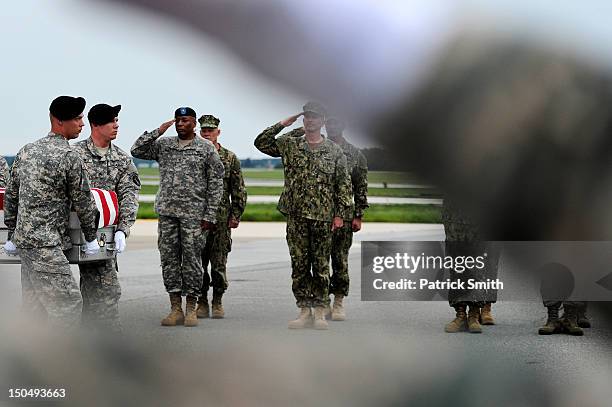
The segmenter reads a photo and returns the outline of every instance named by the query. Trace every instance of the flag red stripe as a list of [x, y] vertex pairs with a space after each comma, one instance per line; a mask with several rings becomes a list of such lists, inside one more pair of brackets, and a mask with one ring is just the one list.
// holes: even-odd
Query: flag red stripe
[[119, 214], [118, 205], [118, 201], [116, 193], [113, 191], [109, 191], [115, 210], [115, 218], [113, 224], [114, 225], [116, 225], [118, 222]]

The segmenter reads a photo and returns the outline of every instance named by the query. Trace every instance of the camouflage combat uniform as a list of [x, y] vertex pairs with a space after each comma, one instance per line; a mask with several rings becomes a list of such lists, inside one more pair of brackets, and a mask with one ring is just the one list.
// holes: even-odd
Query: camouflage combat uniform
[[[446, 256], [481, 256], [486, 253], [485, 267], [481, 270], [472, 269], [469, 275], [465, 273], [457, 273], [451, 269], [451, 280], [460, 279], [465, 281], [469, 278], [473, 278], [479, 281], [486, 281], [487, 278], [493, 280], [497, 278], [497, 273], [500, 251], [495, 245], [483, 242], [481, 234], [477, 227], [461, 211], [445, 199], [442, 214], [442, 221], [444, 225], [446, 240]], [[459, 290], [451, 289], [448, 294], [449, 304], [453, 307], [460, 305], [473, 305], [481, 308], [486, 303], [495, 303], [497, 299], [497, 290], [483, 290], [469, 289]]]
[[6, 185], [8, 181], [9, 173], [9, 167], [4, 157], [0, 156], [0, 188], [4, 188]]
[[218, 207], [223, 193], [223, 165], [213, 144], [197, 135], [190, 144], [182, 148], [178, 144], [178, 136], [159, 138], [159, 129], [150, 132], [146, 132], [136, 140], [130, 151], [135, 158], [154, 160], [159, 163], [160, 177], [160, 184], [155, 203], [155, 211], [159, 214], [158, 233], [158, 245], [160, 253], [164, 283], [167, 293], [180, 293], [197, 297], [201, 291], [203, 277], [201, 253], [205, 243], [206, 236], [201, 226], [202, 221], [216, 223]]
[[5, 222], [9, 230], [9, 238], [18, 247], [22, 262], [21, 275], [24, 306], [27, 310], [45, 311], [50, 323], [65, 326], [71, 326], [78, 322], [81, 314], [82, 301], [78, 286], [71, 272], [67, 259], [62, 250], [68, 250], [72, 246], [68, 232], [68, 224], [71, 207], [76, 211], [86, 240], [93, 241], [96, 237], [98, 211], [90, 191], [89, 182], [82, 161], [62, 136], [50, 132], [48, 136], [22, 148], [15, 159], [5, 198]]
[[[344, 226], [332, 232], [332, 247], [331, 254], [332, 274], [330, 278], [330, 294], [347, 296], [349, 291], [349, 282], [348, 261], [349, 251], [353, 241], [352, 220], [363, 216], [364, 212], [369, 206], [367, 200], [367, 189], [368, 185], [367, 178], [368, 169], [366, 159], [359, 149], [345, 140], [338, 144], [342, 149], [347, 160], [347, 167], [351, 180], [353, 199], [348, 216], [344, 218]], [[300, 137], [304, 135], [304, 130], [302, 126], [287, 133], [293, 137]]]
[[[247, 194], [242, 174], [239, 160], [234, 153], [219, 145], [218, 153], [224, 166], [223, 189], [223, 194], [217, 215], [217, 229], [208, 233], [204, 250], [202, 254], [202, 265], [204, 270], [201, 296], [205, 297], [209, 289], [212, 280], [213, 291], [218, 294], [223, 294], [227, 288], [226, 266], [228, 253], [232, 250], [231, 229], [228, 225], [228, 219], [233, 218], [239, 221], [246, 206]], [[211, 265], [210, 276], [207, 271], [208, 263]]]
[[287, 216], [287, 238], [292, 264], [292, 288], [298, 307], [323, 307], [329, 305], [329, 259], [331, 251], [331, 224], [333, 217], [346, 217], [350, 209], [351, 189], [345, 156], [337, 145], [326, 139], [316, 149], [311, 149], [304, 137], [297, 138], [286, 135], [274, 138], [285, 127], [278, 123], [263, 131], [255, 140], [255, 146], [262, 152], [271, 156], [282, 157], [285, 174], [285, 185], [278, 204], [278, 210]]
[[[73, 149], [80, 155], [92, 187], [116, 192], [119, 206], [117, 229], [123, 231], [127, 238], [131, 226], [135, 223], [138, 207], [138, 195], [140, 188], [140, 182], [137, 170], [130, 156], [115, 145], [111, 144], [105, 156], [101, 156], [91, 138], [75, 143]], [[83, 300], [83, 322], [92, 322], [103, 327], [108, 327], [114, 330], [120, 330], [120, 324], [118, 302], [121, 295], [121, 290], [117, 275], [118, 267], [115, 259], [99, 261], [79, 264], [80, 276], [80, 287]]]

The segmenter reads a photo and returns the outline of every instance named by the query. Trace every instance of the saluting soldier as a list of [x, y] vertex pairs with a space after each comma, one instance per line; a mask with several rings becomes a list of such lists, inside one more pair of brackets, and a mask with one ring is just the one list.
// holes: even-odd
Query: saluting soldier
[[[91, 137], [77, 143], [72, 147], [81, 157], [92, 187], [116, 192], [119, 210], [117, 226], [114, 238], [117, 253], [124, 252], [126, 245], [126, 239], [129, 235], [131, 226], [135, 223], [138, 207], [138, 195], [140, 188], [140, 182], [137, 170], [131, 158], [128, 154], [112, 143], [117, 137], [119, 126], [118, 116], [122, 105], [112, 106], [105, 104], [97, 104], [90, 109], [87, 116], [91, 127]], [[79, 264], [81, 293], [83, 298], [83, 322], [114, 331], [121, 331], [118, 304], [121, 294], [121, 290], [117, 275], [118, 269], [116, 258], [105, 260]]]
[[[276, 157], [282, 157], [285, 174], [285, 185], [277, 207], [287, 218], [287, 240], [291, 257], [292, 271], [292, 287], [297, 305], [300, 309], [298, 318], [289, 323], [289, 329], [297, 329], [306, 327], [313, 323], [315, 329], [328, 329], [328, 324], [325, 318], [325, 310], [329, 305], [329, 259], [331, 251], [331, 231], [342, 227], [351, 205], [351, 189], [345, 156], [339, 146], [322, 136], [320, 132], [325, 118], [325, 110], [319, 103], [309, 102], [303, 108], [303, 112], [294, 115], [264, 130], [255, 140], [255, 146], [264, 153]], [[299, 116], [303, 116], [305, 135], [297, 138], [289, 135], [275, 136], [286, 127], [294, 123]], [[311, 308], [314, 307], [314, 322]]]
[[72, 326], [78, 322], [81, 312], [82, 301], [78, 286], [71, 272], [69, 263], [62, 250], [69, 250], [72, 246], [68, 230], [71, 207], [76, 211], [87, 243], [85, 253], [90, 256], [100, 251], [96, 236], [98, 211], [91, 193], [88, 178], [81, 159], [67, 141], [78, 137], [83, 126], [84, 99], [80, 97], [59, 96], [50, 105], [51, 130], [47, 136], [23, 147], [16, 156], [5, 194], [5, 223], [9, 230], [9, 239], [4, 246], [8, 254], [17, 254], [17, 248], [21, 258], [21, 278], [24, 309], [38, 315], [46, 316], [51, 324], [66, 327]]
[[[331, 317], [333, 321], [343, 321], [346, 317], [343, 300], [349, 294], [349, 284], [348, 257], [353, 238], [353, 233], [358, 232], [362, 226], [362, 218], [365, 211], [369, 206], [367, 200], [367, 193], [368, 183], [367, 178], [368, 170], [366, 158], [359, 149], [347, 141], [343, 134], [346, 125], [344, 121], [335, 117], [329, 117], [324, 124], [328, 138], [340, 146], [347, 160], [347, 166], [351, 182], [353, 198], [349, 216], [344, 219], [344, 226], [333, 231], [332, 236], [331, 262], [332, 272], [330, 279], [329, 293], [334, 295], [334, 302], [331, 310]], [[294, 137], [301, 137], [304, 133], [304, 128], [302, 127], [289, 132]]]
[[[216, 229], [208, 233], [202, 257], [203, 275], [203, 283], [201, 293], [198, 300], [197, 317], [202, 318], [208, 318], [210, 314], [208, 299], [208, 291], [212, 283], [213, 290], [212, 307], [212, 319], [224, 318], [225, 314], [222, 302], [222, 297], [228, 286], [226, 271], [227, 258], [232, 246], [231, 229], [237, 228], [246, 205], [247, 195], [239, 160], [234, 153], [221, 145], [218, 141], [221, 131], [219, 127], [220, 120], [212, 115], [204, 115], [199, 118], [200, 130], [200, 135], [211, 142], [215, 147], [224, 166], [223, 193], [217, 215], [217, 225]], [[210, 276], [207, 268], [210, 262]]]
[[[170, 298], [171, 312], [160, 323], [165, 326], [183, 325], [188, 326], [197, 326], [196, 304], [203, 284], [202, 253], [206, 238], [206, 232], [214, 229], [217, 222], [217, 214], [223, 191], [224, 167], [213, 144], [195, 134], [196, 114], [192, 108], [182, 107], [175, 110], [175, 118], [162, 124], [158, 129], [145, 133], [136, 140], [131, 150], [132, 155], [137, 158], [152, 160], [159, 162], [160, 182], [155, 204], [155, 211], [159, 214], [158, 233], [158, 246], [160, 253], [164, 284]], [[178, 137], [160, 138], [174, 122]], [[186, 296], [186, 314], [182, 309], [182, 296]]]

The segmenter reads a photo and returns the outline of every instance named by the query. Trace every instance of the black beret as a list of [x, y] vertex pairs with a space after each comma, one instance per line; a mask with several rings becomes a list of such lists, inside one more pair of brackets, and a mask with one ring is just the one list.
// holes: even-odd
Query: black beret
[[188, 107], [179, 107], [175, 112], [175, 118], [181, 116], [190, 116], [196, 118], [196, 113], [192, 108]]
[[77, 117], [84, 111], [86, 103], [85, 99], [81, 97], [59, 96], [52, 101], [49, 110], [52, 116], [53, 116], [59, 120], [69, 120], [73, 119]]
[[105, 104], [97, 104], [90, 109], [87, 116], [90, 123], [96, 125], [104, 125], [108, 123], [113, 122], [116, 117], [118, 117], [119, 112], [121, 109], [121, 105], [112, 106]]

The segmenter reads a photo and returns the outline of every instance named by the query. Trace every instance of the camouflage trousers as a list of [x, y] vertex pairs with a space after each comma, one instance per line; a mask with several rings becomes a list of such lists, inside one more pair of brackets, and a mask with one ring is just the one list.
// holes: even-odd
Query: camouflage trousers
[[57, 247], [29, 248], [20, 250], [21, 264], [22, 301], [24, 311], [43, 318], [51, 325], [63, 328], [71, 328], [78, 324], [81, 316], [82, 298], [76, 281], [73, 276], [67, 258], [59, 246]]
[[291, 258], [292, 270], [292, 289], [298, 307], [310, 307], [327, 306], [329, 302], [329, 260], [331, 252], [331, 222], [312, 220], [300, 217], [288, 216], [287, 220], [286, 237]]
[[[221, 228], [219, 224], [218, 227], [214, 232], [208, 232], [205, 245], [202, 254], [203, 280], [201, 295], [205, 297], [212, 283], [213, 291], [219, 294], [223, 294], [227, 289], [228, 285], [226, 273], [226, 267], [228, 254], [231, 250], [232, 241], [231, 238], [231, 229], [225, 226]], [[210, 275], [208, 271], [208, 265], [210, 262]]]
[[559, 310], [562, 306], [566, 308], [574, 307], [581, 311], [586, 312], [588, 301], [568, 301], [548, 300], [544, 300], [543, 303], [546, 308], [551, 308]]
[[198, 296], [201, 290], [203, 279], [203, 273], [201, 259], [202, 248], [205, 243], [206, 235], [202, 229], [200, 221], [166, 216], [160, 216], [158, 224], [158, 246], [160, 253], [162, 272], [165, 288], [168, 293], [180, 293], [184, 296], [187, 295]]
[[[486, 254], [484, 261], [484, 268], [480, 269], [474, 268], [468, 271], [467, 269], [462, 271], [450, 270], [450, 280], [460, 280], [466, 283], [470, 279], [477, 281], [484, 282], [488, 279], [495, 280], [498, 274], [498, 266], [500, 255], [499, 247], [494, 244], [488, 242], [470, 241], [449, 241], [447, 240], [445, 244], [445, 255], [455, 257], [470, 256], [475, 258]], [[463, 289], [450, 289], [448, 293], [449, 305], [454, 308], [460, 306], [469, 306], [482, 307], [488, 303], [495, 303], [497, 300], [497, 290], [492, 289], [490, 290], [484, 289], [467, 288]]]
[[332, 274], [330, 280], [329, 294], [348, 296], [349, 291], [349, 283], [348, 260], [349, 252], [353, 239], [352, 222], [344, 222], [344, 226], [332, 232], [332, 241], [331, 256]]
[[95, 328], [101, 328], [113, 332], [121, 332], [121, 326], [118, 303], [121, 295], [121, 290], [118, 279], [117, 272], [117, 264], [115, 259], [110, 259], [105, 261], [98, 261], [79, 264], [80, 278], [80, 289], [83, 300], [82, 317], [83, 325], [90, 325]]

